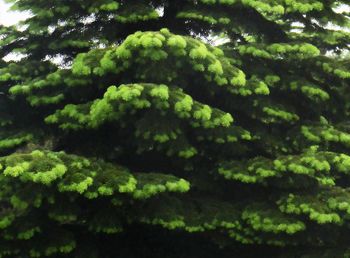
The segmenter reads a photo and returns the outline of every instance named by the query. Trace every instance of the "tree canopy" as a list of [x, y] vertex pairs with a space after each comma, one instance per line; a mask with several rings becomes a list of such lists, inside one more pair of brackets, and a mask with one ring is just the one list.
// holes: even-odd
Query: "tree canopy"
[[[318, 0], [144, 0], [8, 0], [14, 10], [30, 12], [31, 17], [15, 26], [0, 28], [0, 257], [114, 257], [190, 258], [197, 257], [350, 257], [349, 239], [350, 227], [350, 61], [347, 55], [350, 39], [350, 14], [338, 8], [348, 1]], [[7, 60], [12, 55], [20, 55], [22, 59], [15, 61]]]

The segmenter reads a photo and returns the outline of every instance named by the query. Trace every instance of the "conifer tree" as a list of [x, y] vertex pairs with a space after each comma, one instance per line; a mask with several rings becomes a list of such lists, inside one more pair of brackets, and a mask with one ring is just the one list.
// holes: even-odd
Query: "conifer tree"
[[18, 61], [0, 61], [0, 257], [105, 257], [188, 257], [350, 257], [349, 237], [350, 231], [350, 103], [350, 63], [346, 53], [349, 47], [349, 14], [338, 9], [348, 1], [318, 0], [144, 0], [8, 0], [14, 10], [30, 12], [31, 16], [16, 27], [0, 27], [0, 59], [16, 54], [23, 57]]

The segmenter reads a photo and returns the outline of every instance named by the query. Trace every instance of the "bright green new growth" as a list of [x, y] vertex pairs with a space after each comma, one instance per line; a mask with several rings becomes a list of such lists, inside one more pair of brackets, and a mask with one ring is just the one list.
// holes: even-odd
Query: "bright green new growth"
[[[23, 257], [131, 258], [148, 257], [156, 258], [269, 257], [290, 257], [312, 258], [349, 257], [350, 187], [350, 109], [349, 22], [349, 14], [341, 11], [347, 1], [295, 0], [236, 0], [160, 1], [76, 0], [72, 1], [8, 0], [14, 10], [28, 11], [33, 15], [22, 23], [22, 27], [0, 27], [0, 254], [2, 258]], [[24, 58], [16, 61], [7, 60], [17, 54]]]
[[[79, 203], [79, 198], [96, 199], [106, 196], [107, 205], [111, 207], [119, 204], [115, 201], [119, 199], [121, 203], [128, 203], [135, 199], [145, 199], [163, 192], [187, 192], [190, 188], [189, 182], [175, 177], [152, 173], [130, 173], [126, 168], [114, 165], [97, 160], [90, 160], [78, 156], [65, 154], [64, 152], [44, 152], [36, 150], [28, 154], [16, 154], [0, 159], [1, 168], [3, 172], [0, 183], [7, 185], [2, 191], [2, 201], [10, 203], [6, 211], [0, 215], [0, 229], [6, 229], [5, 238], [13, 240], [20, 239], [29, 240], [45, 231], [44, 225], [26, 229], [19, 229], [19, 223], [26, 218], [26, 225], [35, 225], [37, 217], [32, 217], [28, 220], [27, 214], [42, 212], [46, 215], [45, 220], [50, 221], [53, 227], [57, 227], [68, 222], [72, 225], [78, 225], [83, 217], [87, 218], [88, 211], [82, 212], [83, 207]], [[71, 253], [75, 247], [66, 250], [60, 247], [59, 243], [53, 247], [48, 247], [42, 251], [29, 246], [21, 250], [30, 253], [34, 252], [40, 255], [57, 255], [61, 253]], [[94, 232], [118, 233], [123, 229], [103, 226], [104, 221], [96, 221], [93, 216], [88, 219], [94, 221], [90, 230]], [[48, 238], [56, 238], [60, 232], [52, 232]], [[60, 203], [62, 196], [66, 196], [63, 208]], [[7, 254], [6, 250], [0, 250], [1, 255]], [[32, 184], [32, 189], [25, 188], [30, 183]], [[69, 237], [66, 241], [76, 241]], [[61, 198], [56, 194], [61, 193]], [[92, 212], [95, 207], [90, 207]], [[69, 211], [64, 209], [70, 207]], [[62, 194], [69, 193], [69, 195]]]

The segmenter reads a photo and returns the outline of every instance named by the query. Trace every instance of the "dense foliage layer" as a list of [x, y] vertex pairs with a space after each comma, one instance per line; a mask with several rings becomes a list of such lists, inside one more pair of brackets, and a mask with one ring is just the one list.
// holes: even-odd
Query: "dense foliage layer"
[[336, 10], [348, 1], [318, 0], [188, 0], [181, 1], [159, 0], [147, 1], [125, 0], [8, 0], [16, 10], [29, 11], [32, 16], [16, 27], [0, 27], [0, 58], [21, 54], [20, 61], [0, 61], [0, 205], [0, 257], [262, 257], [350, 257], [349, 241], [350, 211], [350, 124], [349, 60], [343, 55], [349, 47], [349, 15]]

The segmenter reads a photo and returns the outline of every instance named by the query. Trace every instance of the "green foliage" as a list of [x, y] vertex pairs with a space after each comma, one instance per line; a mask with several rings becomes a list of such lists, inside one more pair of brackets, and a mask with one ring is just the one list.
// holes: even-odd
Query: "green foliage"
[[[102, 218], [110, 215], [108, 210], [97, 212], [93, 206], [89, 206], [90, 212], [85, 210], [82, 199], [89, 200], [103, 198], [109, 207], [131, 204], [134, 199], [145, 199], [163, 192], [187, 192], [190, 187], [189, 182], [171, 175], [151, 173], [131, 173], [124, 167], [113, 165], [100, 160], [83, 158], [75, 155], [69, 155], [62, 152], [45, 152], [37, 150], [27, 154], [14, 154], [0, 159], [2, 174], [0, 180], [5, 187], [0, 192], [2, 203], [7, 203], [7, 208], [0, 215], [0, 227], [3, 232], [2, 241], [10, 240], [16, 242], [49, 237], [55, 239], [63, 232], [52, 232], [48, 237], [44, 231], [47, 227], [60, 228], [63, 224], [78, 225], [89, 220], [89, 231], [113, 234], [120, 233], [123, 229], [119, 221], [115, 221], [115, 217], [111, 217], [111, 222]], [[56, 255], [64, 253], [68, 254], [74, 251], [78, 236], [70, 235], [63, 247], [60, 242], [53, 242], [54, 246], [42, 246], [40, 251], [30, 245], [22, 248], [19, 252], [30, 254], [34, 252], [40, 256], [45, 255]], [[16, 250], [6, 251], [12, 245], [10, 244], [0, 251], [2, 255], [16, 255]], [[114, 216], [122, 216], [118, 211]], [[46, 217], [37, 217], [41, 213]], [[99, 216], [99, 220], [94, 216]], [[31, 187], [27, 187], [30, 183]]]
[[[28, 11], [33, 15], [18, 26], [0, 28], [0, 257], [89, 257], [170, 257], [258, 257], [349, 257], [350, 194], [349, 190], [350, 162], [350, 107], [348, 86], [350, 82], [349, 41], [349, 13], [336, 11], [337, 7], [347, 1], [293, 0], [218, 0], [180, 1], [158, 0], [147, 1], [83, 0], [66, 1], [22, 0], [8, 0], [13, 10]], [[19, 53], [23, 58], [17, 61], [3, 61]]]

